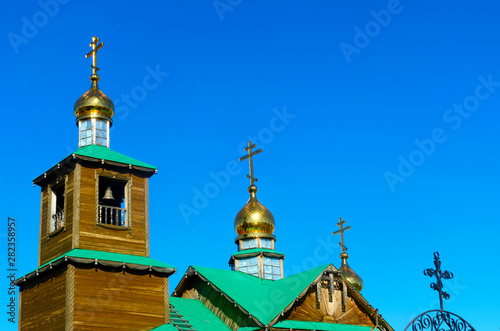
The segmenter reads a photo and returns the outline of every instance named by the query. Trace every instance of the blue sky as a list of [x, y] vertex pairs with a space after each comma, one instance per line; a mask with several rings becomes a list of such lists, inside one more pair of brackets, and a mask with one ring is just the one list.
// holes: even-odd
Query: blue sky
[[[265, 151], [254, 158], [259, 200], [275, 215], [278, 250], [286, 254], [285, 271], [287, 275], [330, 262], [340, 267], [338, 238], [331, 237], [340, 216], [353, 228], [345, 233], [350, 265], [364, 280], [363, 295], [396, 330], [403, 330], [410, 320], [423, 311], [438, 308], [438, 295], [428, 287], [432, 279], [423, 275], [423, 269], [433, 267], [433, 251], [439, 251], [444, 269], [454, 272], [454, 280], [443, 282], [451, 297], [444, 308], [464, 317], [478, 330], [493, 330], [500, 327], [498, 286], [493, 285], [499, 274], [499, 154], [500, 64], [498, 3], [493, 1], [460, 2], [390, 1], [151, 1], [146, 3], [126, 2], [28, 1], [7, 3], [0, 14], [4, 127], [1, 146], [3, 183], [1, 206], [4, 217], [16, 218], [18, 276], [37, 266], [40, 188], [32, 188], [31, 180], [78, 148], [73, 104], [90, 86], [90, 60], [85, 58], [93, 34], [106, 43], [98, 56], [100, 87], [116, 104], [110, 148], [160, 168], [150, 182], [151, 256], [178, 267], [178, 273], [170, 278], [172, 289], [190, 264], [227, 269], [230, 255], [235, 252], [233, 218], [248, 198], [248, 162], [237, 162], [249, 138]], [[6, 223], [0, 229], [0, 239], [5, 253]], [[14, 330], [1, 314], [0, 327]], [[10, 300], [1, 289], [2, 306]], [[3, 275], [1, 288], [9, 287]]]

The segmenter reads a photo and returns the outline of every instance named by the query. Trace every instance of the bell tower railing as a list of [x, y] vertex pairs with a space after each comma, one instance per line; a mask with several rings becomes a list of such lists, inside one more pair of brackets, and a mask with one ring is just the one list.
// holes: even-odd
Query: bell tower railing
[[122, 226], [126, 227], [126, 209], [111, 206], [99, 205], [98, 208], [99, 212], [98, 217], [98, 223], [101, 224], [113, 225]]

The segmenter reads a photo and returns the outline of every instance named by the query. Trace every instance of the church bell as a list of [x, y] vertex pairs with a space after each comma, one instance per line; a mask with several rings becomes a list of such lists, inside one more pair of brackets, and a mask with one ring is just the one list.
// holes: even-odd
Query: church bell
[[107, 188], [104, 195], [103, 200], [115, 200], [112, 193], [111, 187], [107, 187]]

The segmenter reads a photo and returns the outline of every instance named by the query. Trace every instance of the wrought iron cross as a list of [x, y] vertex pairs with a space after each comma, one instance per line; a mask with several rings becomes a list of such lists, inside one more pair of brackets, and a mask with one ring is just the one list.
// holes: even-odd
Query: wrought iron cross
[[434, 290], [438, 291], [440, 300], [440, 309], [443, 310], [443, 297], [447, 300], [451, 297], [447, 292], [442, 291], [443, 285], [441, 280], [442, 278], [447, 279], [453, 279], [453, 273], [446, 271], [441, 271], [441, 262], [439, 258], [439, 252], [434, 252], [434, 262], [436, 269], [429, 268], [424, 270], [424, 275], [432, 277], [436, 276], [437, 282], [435, 283], [431, 283], [430, 287]]
[[239, 157], [239, 161], [242, 161], [248, 158], [249, 160], [249, 175], [247, 175], [247, 179], [249, 177], [251, 186], [254, 185], [254, 181], [258, 181], [258, 179], [253, 177], [253, 156], [261, 152], [262, 152], [262, 148], [252, 152], [252, 149], [256, 147], [256, 144], [252, 144], [250, 140], [248, 143], [248, 147], [244, 148], [244, 150], [248, 152], [248, 154], [240, 158]]
[[86, 58], [88, 58], [91, 56], [93, 57], [92, 62], [91, 68], [93, 69], [93, 75], [97, 75], [97, 72], [99, 69], [96, 64], [96, 55], [98, 50], [104, 46], [104, 43], [102, 42], [99, 44], [100, 39], [93, 35], [92, 39], [92, 43], [89, 44], [92, 48], [92, 50], [88, 53], [86, 54]]
[[337, 224], [340, 228], [341, 229], [334, 232], [333, 231], [333, 235], [336, 235], [340, 233], [341, 238], [341, 242], [338, 244], [340, 245], [342, 249], [342, 253], [346, 253], [344, 252], [348, 249], [347, 248], [344, 244], [344, 231], [350, 230], [351, 226], [345, 227], [344, 229], [343, 225], [347, 222], [340, 218], [338, 223]]

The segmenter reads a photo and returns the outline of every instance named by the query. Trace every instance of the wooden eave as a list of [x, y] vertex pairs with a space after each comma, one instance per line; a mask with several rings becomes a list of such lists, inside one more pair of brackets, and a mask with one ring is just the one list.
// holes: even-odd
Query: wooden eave
[[130, 170], [134, 170], [146, 175], [148, 178], [157, 173], [157, 169], [153, 169], [130, 164], [121, 163], [108, 160], [95, 158], [86, 156], [80, 155], [73, 153], [51, 168], [33, 180], [33, 184], [37, 185], [42, 186], [56, 178], [69, 172], [74, 168], [76, 163], [84, 161], [90, 162], [97, 163], [104, 165], [114, 166], [122, 168], [127, 168]]

